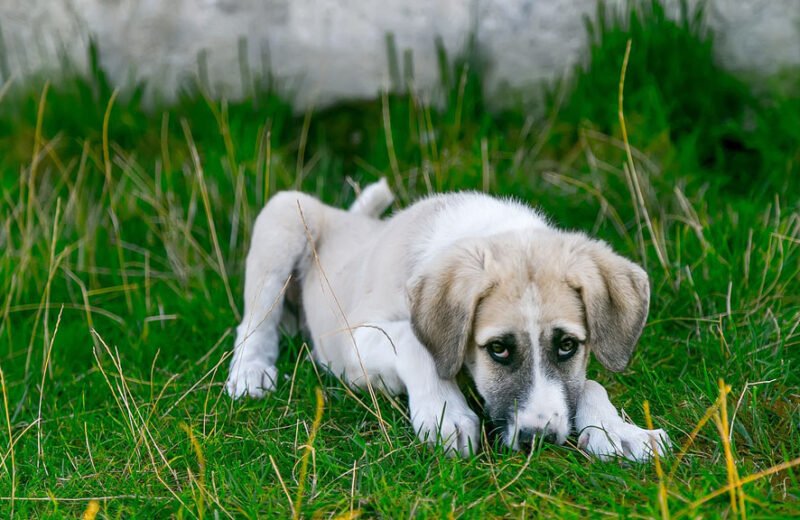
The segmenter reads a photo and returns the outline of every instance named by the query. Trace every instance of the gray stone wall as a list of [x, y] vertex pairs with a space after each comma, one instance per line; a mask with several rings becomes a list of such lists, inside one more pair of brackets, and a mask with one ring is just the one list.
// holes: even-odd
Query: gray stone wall
[[[57, 74], [65, 58], [79, 67], [86, 67], [86, 47], [91, 34], [98, 42], [103, 63], [115, 84], [125, 86], [145, 79], [149, 86], [148, 96], [169, 99], [201, 74], [214, 95], [235, 98], [247, 92], [252, 78], [269, 70], [279, 82], [280, 89], [294, 97], [298, 109], [323, 106], [342, 99], [367, 98], [392, 86], [387, 37], [391, 33], [400, 75], [413, 74], [415, 88], [424, 93], [434, 92], [440, 81], [434, 42], [437, 36], [452, 57], [462, 50], [471, 34], [477, 35], [478, 46], [489, 64], [486, 86], [490, 99], [502, 99], [509, 88], [518, 90], [562, 77], [581, 57], [586, 45], [583, 17], [595, 13], [597, 0], [101, 0], [1, 0], [0, 25], [4, 50], [0, 59], [0, 73], [21, 82], [32, 74]], [[753, 79], [768, 76], [784, 68], [800, 66], [800, 0], [708, 0], [708, 22], [718, 35], [718, 60], [727, 67]], [[677, 12], [678, 0], [665, 0], [669, 8]], [[610, 6], [623, 6], [623, 0], [610, 0]]]

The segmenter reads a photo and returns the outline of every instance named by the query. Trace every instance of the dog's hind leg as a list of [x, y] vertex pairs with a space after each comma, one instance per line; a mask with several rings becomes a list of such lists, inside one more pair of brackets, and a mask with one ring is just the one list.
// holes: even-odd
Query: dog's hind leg
[[279, 351], [279, 338], [278, 325], [281, 320], [285, 296], [295, 273], [302, 272], [310, 261], [312, 249], [309, 240], [316, 242], [321, 232], [322, 213], [327, 209], [322, 203], [312, 197], [299, 192], [280, 192], [271, 199], [257, 217], [246, 262], [243, 319], [237, 328], [236, 340], [226, 390], [233, 399], [244, 396], [259, 397], [274, 389], [277, 379], [277, 369], [275, 365]]
[[377, 218], [394, 202], [394, 196], [385, 178], [381, 178], [379, 181], [369, 185], [364, 189], [354, 202], [349, 209], [350, 213], [355, 213]]

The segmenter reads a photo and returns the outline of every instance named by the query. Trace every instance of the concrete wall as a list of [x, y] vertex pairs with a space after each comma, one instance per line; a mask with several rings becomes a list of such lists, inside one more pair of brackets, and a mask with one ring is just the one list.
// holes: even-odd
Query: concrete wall
[[[432, 92], [440, 82], [434, 43], [437, 34], [451, 57], [463, 49], [470, 34], [476, 33], [480, 50], [490, 65], [486, 80], [489, 98], [502, 99], [509, 88], [520, 89], [559, 78], [579, 60], [586, 45], [583, 17], [596, 13], [596, 0], [96, 0], [1, 0], [0, 25], [5, 52], [0, 57], [0, 74], [21, 79], [33, 73], [58, 71], [64, 57], [84, 68], [86, 64], [86, 46], [91, 34], [98, 40], [103, 64], [118, 86], [147, 79], [150, 95], [171, 98], [183, 86], [193, 82], [202, 68], [214, 95], [236, 97], [243, 93], [243, 79], [270, 69], [284, 91], [294, 96], [298, 107], [322, 106], [341, 99], [372, 97], [392, 85], [387, 48], [387, 33], [392, 33], [402, 76], [406, 54], [413, 57], [414, 85], [423, 92]], [[759, 78], [788, 67], [800, 65], [800, 0], [709, 0], [708, 22], [718, 35], [719, 59], [726, 67]], [[677, 10], [678, 0], [665, 0], [671, 10]], [[622, 6], [623, 0], [609, 0], [608, 5]]]

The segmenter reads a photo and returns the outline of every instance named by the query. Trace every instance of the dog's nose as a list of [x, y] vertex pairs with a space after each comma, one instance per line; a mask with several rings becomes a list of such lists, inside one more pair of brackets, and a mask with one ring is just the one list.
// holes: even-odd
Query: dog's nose
[[543, 438], [545, 442], [549, 442], [552, 443], [556, 441], [556, 434], [553, 432], [549, 432], [540, 428], [526, 428], [519, 430], [517, 439], [520, 449], [526, 452], [529, 452], [538, 438]]

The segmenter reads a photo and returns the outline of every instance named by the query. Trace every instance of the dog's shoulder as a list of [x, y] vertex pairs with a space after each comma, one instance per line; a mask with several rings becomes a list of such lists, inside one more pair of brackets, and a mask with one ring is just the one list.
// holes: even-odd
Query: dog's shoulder
[[510, 198], [499, 198], [478, 192], [464, 192], [439, 195], [440, 207], [436, 221], [442, 234], [460, 238], [488, 236], [521, 229], [548, 227], [545, 219], [538, 211], [516, 199]]
[[530, 206], [512, 198], [500, 198], [477, 192], [456, 192], [430, 196], [417, 202], [407, 210], [415, 214], [415, 230], [418, 234], [414, 243], [415, 257], [424, 262], [425, 258], [431, 258], [458, 241], [465, 239], [487, 237], [506, 232], [530, 229], [541, 229], [550, 227], [544, 216]]

